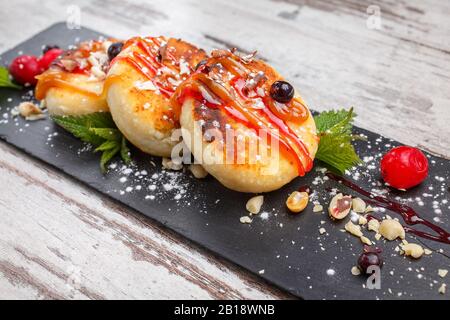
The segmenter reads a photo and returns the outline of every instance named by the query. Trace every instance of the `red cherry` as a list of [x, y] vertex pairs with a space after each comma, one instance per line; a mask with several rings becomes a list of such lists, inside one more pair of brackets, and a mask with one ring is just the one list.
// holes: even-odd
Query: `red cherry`
[[33, 85], [37, 84], [37, 79], [34, 77], [38, 75], [43, 71], [39, 63], [38, 64], [38, 59], [34, 56], [26, 55], [22, 55], [15, 58], [12, 62], [9, 68], [10, 73], [17, 82], [24, 85], [26, 84]]
[[63, 50], [58, 48], [54, 48], [49, 50], [39, 59], [39, 63], [41, 67], [44, 71], [48, 69], [51, 63], [65, 51]]
[[398, 189], [407, 189], [416, 186], [425, 180], [428, 174], [428, 159], [419, 149], [407, 146], [401, 146], [392, 149], [384, 155], [381, 161], [381, 174], [385, 182], [386, 182], [391, 186]]

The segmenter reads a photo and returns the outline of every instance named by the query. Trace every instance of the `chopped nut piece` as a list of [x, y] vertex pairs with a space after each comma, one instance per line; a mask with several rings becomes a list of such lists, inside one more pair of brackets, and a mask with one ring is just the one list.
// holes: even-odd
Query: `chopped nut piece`
[[405, 238], [405, 231], [403, 227], [397, 220], [389, 219], [385, 219], [380, 223], [379, 232], [383, 237], [390, 241], [394, 240], [398, 238], [403, 239]]
[[181, 163], [176, 163], [171, 160], [172, 159], [166, 158], [162, 158], [162, 164], [163, 168], [171, 170], [175, 170], [176, 171], [180, 170], [183, 168], [183, 164]]
[[370, 231], [374, 231], [378, 233], [378, 232], [380, 225], [379, 221], [375, 219], [371, 219], [368, 223], [368, 230]]
[[365, 212], [366, 213], [373, 212], [374, 210], [370, 205], [366, 207]]
[[361, 274], [361, 273], [360, 269], [356, 266], [353, 266], [351, 269], [351, 271], [352, 275], [356, 276]]
[[190, 170], [195, 178], [201, 179], [206, 177], [208, 174], [208, 173], [201, 165], [197, 164], [191, 164], [189, 167]]
[[426, 255], [431, 255], [432, 254], [432, 250], [426, 248], [425, 247], [424, 252]]
[[324, 228], [320, 228], [319, 231], [320, 234], [322, 234], [326, 233], [326, 229]]
[[380, 240], [381, 238], [381, 234], [377, 233], [376, 232], [375, 238], [376, 240]]
[[439, 269], [438, 271], [438, 275], [443, 278], [447, 275], [448, 271], [447, 269]]
[[361, 227], [358, 225], [353, 224], [351, 221], [348, 221], [346, 225], [345, 226], [345, 230], [353, 235], [357, 236], [358, 237], [362, 237], [363, 235], [363, 233], [361, 231]]
[[410, 256], [416, 259], [420, 258], [424, 253], [424, 251], [422, 247], [420, 245], [412, 243], [407, 243], [409, 244], [403, 244], [401, 247], [401, 248], [406, 256]]
[[365, 212], [366, 208], [366, 203], [360, 198], [355, 198], [353, 199], [352, 200], [352, 210], [358, 213], [361, 213]]
[[260, 211], [264, 200], [264, 196], [260, 195], [259, 196], [251, 197], [253, 198], [249, 199], [246, 205], [246, 209], [252, 214], [258, 214]]
[[364, 216], [360, 216], [358, 222], [360, 225], [364, 225], [367, 224], [368, 221], [367, 220]]
[[41, 109], [35, 104], [31, 102], [23, 102], [19, 104], [18, 109], [19, 114], [27, 120], [34, 120], [41, 119], [46, 116], [44, 116]]
[[352, 202], [351, 201], [351, 197], [349, 196], [344, 196], [341, 192], [333, 197], [331, 201], [328, 209], [330, 217], [334, 219], [342, 219], [346, 217], [350, 211]]
[[313, 208], [313, 212], [319, 212], [323, 211], [323, 206], [319, 204], [315, 204]]
[[214, 58], [218, 58], [227, 57], [232, 55], [231, 51], [223, 49], [216, 49], [211, 52], [211, 56]]
[[360, 239], [362, 242], [363, 243], [369, 245], [369, 246], [373, 244], [372, 243], [371, 240], [364, 236], [361, 236]]
[[253, 220], [249, 217], [247, 216], [243, 216], [240, 218], [240, 222], [243, 224], [250, 224], [252, 221]]
[[445, 294], [446, 292], [446, 284], [444, 283], [439, 287], [438, 292], [441, 294]]
[[303, 192], [295, 191], [294, 192], [290, 194], [286, 202], [286, 205], [291, 212], [297, 213], [303, 211], [306, 207], [308, 203], [309, 199], [309, 196], [307, 192]]

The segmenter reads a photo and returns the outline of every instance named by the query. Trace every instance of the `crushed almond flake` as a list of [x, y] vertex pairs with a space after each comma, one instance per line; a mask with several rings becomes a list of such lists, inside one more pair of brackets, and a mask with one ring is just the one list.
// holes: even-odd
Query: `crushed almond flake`
[[371, 244], [372, 246], [372, 241], [368, 238], [364, 236], [361, 236], [360, 238], [361, 242], [370, 246]]
[[368, 230], [371, 231], [375, 231], [377, 234], [380, 226], [380, 225], [379, 221], [375, 219], [371, 219], [368, 223]]
[[361, 227], [358, 225], [353, 224], [351, 221], [348, 221], [344, 227], [346, 231], [355, 236], [359, 237], [359, 238], [363, 236], [363, 234], [361, 230]]
[[357, 276], [361, 274], [361, 273], [360, 269], [356, 266], [353, 266], [351, 269], [351, 271], [352, 275]]
[[401, 248], [404, 253], [406, 256], [410, 256], [416, 259], [420, 258], [424, 253], [422, 246], [412, 243], [409, 243], [401, 245]]
[[443, 278], [446, 277], [447, 273], [448, 275], [448, 270], [446, 269], [438, 269], [438, 275]]
[[431, 250], [427, 248], [426, 249], [425, 247], [424, 252], [426, 255], [431, 255], [432, 254], [432, 250]]
[[244, 224], [248, 224], [252, 223], [252, 219], [250, 217], [246, 216], [242, 216], [241, 218], [240, 216], [240, 223]]
[[374, 212], [373, 206], [372, 208], [369, 204], [369, 206], [367, 206], [364, 212], [366, 213], [373, 212]]
[[35, 120], [44, 118], [45, 116], [42, 112], [42, 110], [35, 104], [31, 102], [21, 102], [17, 107], [19, 114], [27, 120]]
[[364, 213], [366, 209], [366, 203], [360, 198], [355, 198], [353, 199], [352, 200], [352, 210], [355, 212], [360, 213]]
[[319, 231], [320, 234], [322, 234], [326, 233], [326, 229], [324, 228], [320, 228]]
[[162, 164], [163, 168], [171, 170], [178, 171], [182, 169], [183, 168], [183, 164], [181, 163], [176, 163], [171, 160], [172, 159], [166, 158], [162, 158]]
[[438, 292], [441, 294], [445, 294], [446, 292], [446, 284], [444, 283], [439, 287]]
[[313, 208], [313, 212], [315, 212], [315, 213], [323, 211], [323, 206], [319, 204], [315, 204]]
[[361, 225], [366, 225], [368, 221], [367, 220], [364, 216], [359, 216], [358, 223]]
[[403, 227], [397, 220], [391, 219], [384, 219], [380, 224], [380, 226], [378, 232], [385, 238], [390, 241], [394, 240], [398, 238], [403, 239], [405, 238], [405, 231]]
[[246, 209], [252, 214], [258, 214], [260, 211], [264, 201], [264, 196], [261, 195], [253, 197], [247, 201], [246, 205]]

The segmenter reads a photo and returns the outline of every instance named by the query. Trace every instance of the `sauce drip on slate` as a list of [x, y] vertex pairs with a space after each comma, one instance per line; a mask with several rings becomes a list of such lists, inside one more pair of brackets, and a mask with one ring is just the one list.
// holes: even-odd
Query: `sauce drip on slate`
[[[252, 107], [256, 102], [249, 97], [245, 86], [248, 75], [257, 71], [248, 69], [234, 54], [210, 59], [207, 65], [202, 65], [191, 78], [180, 86], [176, 96], [172, 98], [174, 107], [179, 109], [186, 99], [190, 98], [212, 109], [222, 109], [233, 119], [254, 130], [263, 130], [267, 133], [269, 140], [275, 139], [279, 142], [280, 150], [293, 159], [300, 176], [304, 176], [306, 172], [310, 171], [313, 165], [312, 159], [304, 143], [291, 128], [287, 125], [287, 121], [304, 122], [309, 116], [307, 109], [299, 99], [294, 99], [287, 105], [282, 106], [271, 99], [266, 91], [265, 97], [261, 99], [262, 104], [260, 108]], [[229, 90], [219, 81], [215, 81], [208, 74], [210, 66], [214, 67], [219, 65], [223, 70], [222, 74], [227, 73], [231, 75]]]
[[[367, 198], [366, 202], [373, 205], [387, 209], [398, 214], [402, 217], [406, 224], [411, 225], [416, 225], [420, 224], [425, 226], [434, 231], [436, 234], [425, 232], [406, 226], [404, 227], [405, 231], [416, 235], [420, 237], [439, 242], [450, 244], [450, 233], [431, 222], [419, 216], [414, 209], [404, 204], [397, 202], [385, 197], [373, 195], [373, 194], [350, 181], [342, 177], [330, 172], [327, 172], [327, 176], [332, 179], [341, 183], [347, 187]], [[368, 219], [377, 219], [373, 216], [369, 216]]]

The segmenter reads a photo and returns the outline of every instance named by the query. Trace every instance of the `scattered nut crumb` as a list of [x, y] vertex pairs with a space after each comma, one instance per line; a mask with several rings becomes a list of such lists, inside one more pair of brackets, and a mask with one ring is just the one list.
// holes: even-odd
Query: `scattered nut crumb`
[[425, 247], [424, 252], [426, 255], [431, 255], [432, 254], [432, 250], [431, 250], [427, 248], [426, 249]]
[[360, 216], [358, 220], [358, 222], [360, 225], [364, 225], [367, 224], [368, 221], [367, 220], [364, 216]]
[[326, 233], [326, 229], [324, 228], [320, 228], [319, 231], [320, 234], [322, 234]]
[[240, 222], [243, 224], [248, 224], [252, 223], [252, 219], [250, 217], [246, 216], [243, 216], [240, 218]]
[[378, 240], [382, 239], [381, 238], [381, 234], [377, 233], [375, 235], [375, 239]]
[[313, 208], [313, 212], [319, 212], [323, 211], [323, 206], [319, 204], [315, 204]]
[[34, 120], [38, 120], [44, 118], [45, 118], [45, 116], [40, 108], [35, 104], [31, 102], [22, 102], [17, 106], [19, 114], [27, 120], [33, 121]]
[[406, 256], [410, 256], [416, 259], [420, 258], [424, 253], [422, 246], [412, 243], [409, 243], [401, 245], [401, 248]]
[[286, 201], [286, 205], [291, 212], [297, 213], [303, 211], [306, 207], [309, 201], [309, 196], [307, 192], [303, 192], [295, 191], [291, 193]]
[[352, 200], [352, 209], [354, 212], [361, 213], [365, 212], [366, 208], [366, 203], [360, 198], [355, 198], [353, 199]]
[[370, 205], [366, 207], [365, 212], [366, 213], [373, 212], [374, 211], [373, 207], [371, 207]]
[[371, 231], [375, 231], [377, 234], [380, 226], [380, 225], [379, 221], [375, 219], [371, 219], [368, 223], [368, 230]]
[[258, 196], [253, 197], [247, 201], [246, 205], [246, 209], [252, 214], [258, 214], [260, 211], [263, 204], [264, 198], [264, 196], [260, 195]]
[[353, 266], [351, 269], [351, 271], [352, 275], [356, 276], [361, 274], [361, 273], [360, 269], [356, 266]]
[[379, 232], [383, 237], [390, 241], [394, 240], [398, 238], [404, 239], [405, 237], [405, 231], [403, 227], [397, 220], [389, 219], [385, 219], [380, 223]]
[[349, 196], [345, 196], [341, 193], [338, 193], [338, 194], [334, 196], [330, 202], [329, 209], [328, 207], [329, 214], [332, 219], [339, 219], [339, 220], [344, 218], [349, 214], [352, 204], [351, 197]]
[[351, 221], [348, 221], [346, 225], [345, 226], [345, 230], [353, 235], [358, 237], [362, 237], [363, 235], [363, 233], [361, 231], [361, 227], [358, 225], [353, 224]]
[[361, 236], [360, 239], [362, 242], [363, 243], [369, 245], [369, 246], [373, 244], [372, 243], [371, 240], [364, 236]]
[[171, 160], [172, 159], [166, 158], [162, 158], [162, 164], [163, 168], [171, 170], [175, 170], [176, 171], [180, 170], [183, 168], [183, 164], [181, 163], [176, 163]]
[[208, 174], [208, 172], [199, 164], [191, 164], [189, 167], [189, 169], [192, 173], [195, 178], [200, 179], [205, 178]]
[[444, 283], [439, 287], [438, 292], [441, 294], [445, 294], [446, 292], [446, 284]]
[[447, 269], [439, 269], [438, 271], [438, 275], [443, 278], [447, 275], [448, 271]]

